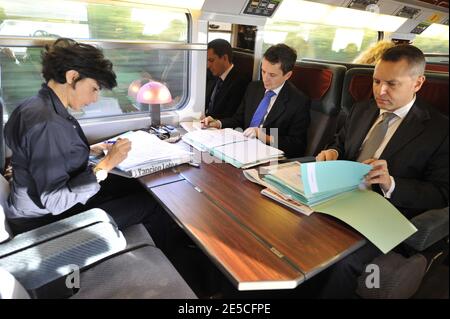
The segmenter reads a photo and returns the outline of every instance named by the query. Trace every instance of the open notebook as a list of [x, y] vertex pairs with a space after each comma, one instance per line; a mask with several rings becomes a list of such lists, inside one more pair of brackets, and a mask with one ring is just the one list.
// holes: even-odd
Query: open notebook
[[[126, 159], [114, 168], [111, 173], [127, 177], [138, 177], [149, 174], [171, 167], [190, 162], [192, 154], [182, 149], [176, 145], [165, 142], [161, 140], [156, 136], [145, 131], [130, 131], [108, 140], [113, 142], [119, 138], [128, 138], [131, 142], [131, 148]], [[98, 162], [100, 158], [94, 159], [93, 162]]]
[[260, 193], [298, 212], [309, 215], [315, 212], [325, 213], [341, 220], [357, 230], [381, 250], [385, 254], [418, 230], [385, 198], [379, 194], [368, 189], [363, 189], [359, 187], [363, 181], [364, 177], [371, 169], [370, 165], [347, 161], [329, 161], [325, 162], [301, 163], [295, 162], [265, 168], [262, 175], [255, 169], [244, 171], [244, 175], [251, 181], [267, 187]]
[[274, 160], [278, 159], [284, 155], [282, 151], [266, 144], [257, 139], [245, 137], [242, 132], [236, 131], [229, 128], [219, 130], [215, 129], [198, 130], [190, 132], [184, 135], [182, 140], [201, 151], [205, 151], [238, 168], [247, 168]]

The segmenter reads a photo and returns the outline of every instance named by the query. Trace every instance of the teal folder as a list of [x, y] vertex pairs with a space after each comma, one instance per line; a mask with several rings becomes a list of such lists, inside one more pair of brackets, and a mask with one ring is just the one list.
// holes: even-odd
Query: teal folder
[[263, 180], [306, 205], [314, 205], [324, 201], [338, 194], [356, 189], [363, 181], [365, 176], [371, 169], [370, 165], [349, 161], [327, 161], [325, 162], [317, 162], [298, 164], [298, 166], [291, 166], [285, 169], [281, 169], [265, 176]]
[[365, 176], [371, 169], [371, 165], [363, 164], [358, 162], [350, 161], [337, 160], [335, 161], [328, 161], [307, 163], [301, 164], [301, 175], [305, 196], [311, 196], [326, 193], [334, 192], [358, 187], [359, 184], [363, 182]]
[[283, 196], [306, 205], [316, 212], [325, 213], [341, 220], [358, 231], [375, 245], [385, 254], [418, 230], [383, 196], [370, 190], [364, 190], [359, 188], [367, 174], [371, 169], [370, 165], [347, 161], [326, 161], [328, 162], [298, 163], [281, 169], [269, 170], [268, 174], [264, 176], [263, 180]]

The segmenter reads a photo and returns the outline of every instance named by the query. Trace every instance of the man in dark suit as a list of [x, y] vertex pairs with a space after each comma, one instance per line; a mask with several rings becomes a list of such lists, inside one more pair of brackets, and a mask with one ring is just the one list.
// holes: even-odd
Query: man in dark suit
[[232, 63], [232, 47], [226, 40], [220, 39], [212, 40], [208, 45], [207, 57], [208, 65], [208, 69], [213, 76], [207, 82], [206, 89], [205, 116], [211, 116], [218, 119], [232, 116], [235, 112], [241, 101], [247, 86], [251, 78], [247, 78], [239, 73]]
[[[323, 151], [317, 156], [317, 160], [357, 160], [371, 165], [372, 169], [366, 177], [366, 183], [385, 197], [408, 218], [426, 210], [448, 206], [449, 176], [449, 119], [424, 103], [416, 99], [416, 94], [424, 82], [425, 59], [423, 53], [412, 45], [400, 45], [387, 50], [375, 67], [373, 78], [374, 101], [355, 104], [344, 126], [338, 134], [335, 143], [327, 150]], [[352, 297], [356, 288], [356, 279], [362, 272], [364, 266], [382, 253], [372, 245], [368, 244], [335, 265], [323, 293], [323, 297]]]
[[287, 80], [291, 77], [297, 56], [296, 51], [284, 44], [279, 44], [271, 47], [265, 52], [262, 61], [262, 81], [256, 81], [249, 84], [242, 101], [236, 113], [231, 117], [218, 120], [210, 116], [202, 120], [203, 127], [230, 128], [245, 128], [244, 135], [251, 137], [255, 137], [284, 151], [287, 157], [302, 157], [306, 148], [306, 135], [310, 120], [309, 111], [310, 100], [292, 84]]

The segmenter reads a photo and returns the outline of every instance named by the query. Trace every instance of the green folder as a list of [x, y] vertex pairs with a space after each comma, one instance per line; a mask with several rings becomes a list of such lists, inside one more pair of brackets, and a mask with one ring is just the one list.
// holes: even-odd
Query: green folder
[[391, 203], [378, 193], [370, 190], [356, 190], [341, 194], [325, 202], [310, 207], [315, 211], [327, 214], [337, 218], [346, 223], [358, 231], [376, 246], [384, 253], [386, 253], [405, 240], [417, 231], [414, 225], [397, 210]]
[[315, 211], [330, 215], [343, 221], [358, 231], [375, 245], [385, 254], [418, 230], [384, 197], [370, 190], [362, 190], [358, 188], [365, 176], [371, 169], [370, 165], [347, 161], [329, 161], [322, 162], [304, 163], [271, 172], [263, 177], [263, 180], [272, 186], [285, 196], [308, 206]]

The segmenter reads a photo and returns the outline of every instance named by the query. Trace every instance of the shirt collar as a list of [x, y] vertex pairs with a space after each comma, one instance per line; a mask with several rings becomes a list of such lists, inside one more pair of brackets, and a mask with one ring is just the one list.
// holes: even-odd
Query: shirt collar
[[232, 63], [231, 66], [219, 77], [223, 80], [221, 81], [225, 81], [226, 78], [234, 66]]
[[[410, 102], [404, 106], [397, 109], [393, 112], [396, 116], [402, 119], [404, 119], [414, 104], [416, 100], [416, 96], [414, 96], [414, 97], [411, 102]], [[380, 111], [380, 115], [381, 115], [386, 112], [389, 112], [386, 110], [382, 110]]]
[[[283, 87], [285, 83], [284, 81], [280, 86], [272, 90], [270, 91], [273, 91], [276, 95], [274, 96], [278, 96], [278, 95]], [[270, 90], [266, 90], [265, 92], [269, 91]]]
[[67, 118], [71, 117], [67, 109], [60, 100], [59, 98], [53, 90], [45, 83], [43, 83], [40, 91], [38, 92], [40, 93], [49, 95], [56, 113], [65, 118]]

